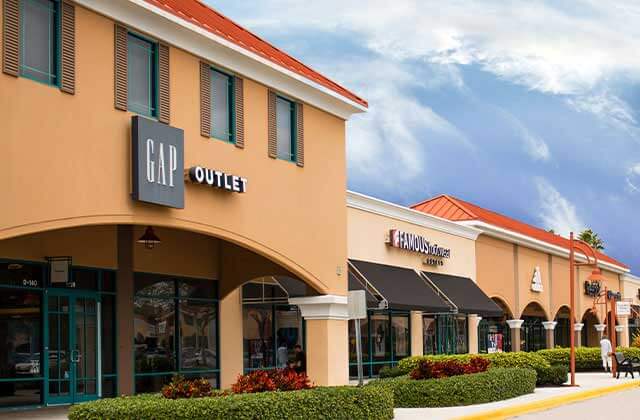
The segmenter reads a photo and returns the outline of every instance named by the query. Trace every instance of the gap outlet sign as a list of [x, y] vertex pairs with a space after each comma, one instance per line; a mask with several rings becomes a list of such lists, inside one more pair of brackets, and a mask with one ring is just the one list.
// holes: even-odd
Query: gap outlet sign
[[134, 200], [180, 209], [184, 208], [184, 131], [153, 120], [137, 116], [132, 116], [132, 195]]
[[201, 184], [231, 192], [244, 193], [247, 191], [247, 179], [239, 176], [230, 174], [217, 170], [206, 168], [199, 166], [194, 166], [188, 170], [188, 180], [193, 183]]

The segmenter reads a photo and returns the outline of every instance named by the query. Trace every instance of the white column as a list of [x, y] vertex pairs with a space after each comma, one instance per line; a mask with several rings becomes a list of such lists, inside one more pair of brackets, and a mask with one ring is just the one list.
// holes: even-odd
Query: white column
[[515, 352], [520, 351], [521, 343], [521, 338], [520, 330], [524, 320], [518, 319], [514, 319], [512, 320], [508, 320], [506, 321], [509, 326], [511, 330], [511, 342], [512, 348], [511, 350]]
[[475, 314], [468, 314], [467, 318], [468, 338], [468, 354], [478, 354], [478, 329], [480, 322], [483, 318]]
[[[616, 342], [617, 346], [623, 347], [627, 347], [628, 345], [628, 334], [626, 334], [622, 333], [626, 330], [624, 325], [617, 325], [616, 327], [615, 325], [616, 337]], [[623, 337], [627, 337], [627, 343], [623, 345]]]
[[618, 345], [622, 347], [629, 347], [629, 320], [627, 315], [622, 317], [618, 317], [619, 326], [615, 328], [618, 332], [618, 327], [622, 327], [621, 328], [620, 334], [618, 338]]
[[552, 349], [554, 346], [554, 331], [557, 324], [557, 322], [555, 321], [544, 321], [546, 322], [542, 322], [542, 324], [545, 330], [546, 334], [546, 341], [547, 349]]
[[599, 335], [598, 339], [601, 340], [603, 336], [604, 331], [606, 327], [606, 324], [596, 324], [594, 326]]
[[411, 356], [423, 356], [423, 330], [422, 311], [410, 311], [410, 351]]
[[575, 323], [574, 325], [575, 341], [575, 346], [580, 348], [581, 344], [581, 332], [585, 324], [581, 323]]
[[307, 373], [311, 381], [318, 385], [326, 386], [347, 385], [349, 380], [348, 361], [348, 301], [346, 296], [330, 295], [322, 295], [309, 297], [289, 298], [289, 304], [298, 306], [302, 316], [306, 321]]

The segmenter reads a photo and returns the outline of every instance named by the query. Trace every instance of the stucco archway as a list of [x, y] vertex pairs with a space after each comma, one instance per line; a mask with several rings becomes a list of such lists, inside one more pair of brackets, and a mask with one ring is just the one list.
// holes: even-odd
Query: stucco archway
[[600, 335], [595, 326], [601, 323], [598, 314], [590, 309], [585, 311], [582, 317], [581, 322], [583, 325], [581, 336], [582, 346], [589, 347], [598, 347], [599, 345]]
[[555, 315], [554, 320], [556, 323], [554, 333], [554, 340], [555, 346], [564, 347], [570, 347], [571, 334], [573, 330], [573, 326], [572, 325], [575, 321], [572, 322], [570, 318], [570, 309], [567, 305], [562, 305], [557, 311]]
[[543, 349], [546, 347], [546, 342], [545, 329], [543, 325], [543, 322], [549, 319], [544, 309], [540, 303], [535, 301], [532, 301], [526, 305], [520, 318], [524, 320], [521, 329], [521, 350], [526, 351], [535, 351]]

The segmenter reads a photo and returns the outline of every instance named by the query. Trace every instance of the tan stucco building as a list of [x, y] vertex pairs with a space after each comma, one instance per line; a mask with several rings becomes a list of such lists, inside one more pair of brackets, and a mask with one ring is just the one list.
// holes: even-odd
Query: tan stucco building
[[[366, 290], [367, 296], [368, 317], [362, 321], [364, 376], [375, 376], [383, 366], [393, 366], [401, 358], [411, 355], [478, 352], [477, 326], [482, 317], [502, 315], [502, 311], [476, 284], [476, 239], [482, 231], [414, 210], [353, 192], [347, 192], [348, 225], [349, 290]], [[355, 377], [355, 324], [350, 320], [350, 374]]]
[[[307, 348], [307, 372], [316, 384], [343, 384], [347, 382], [347, 244], [345, 123], [352, 114], [366, 111], [367, 102], [197, 1], [109, 0], [6, 0], [0, 4], [3, 31], [0, 109], [4, 163], [0, 169], [0, 191], [5, 200], [0, 215], [0, 341], [7, 344], [0, 353], [0, 407], [68, 403], [106, 396], [158, 390], [174, 374], [208, 377], [217, 386], [226, 387], [251, 366], [264, 367], [287, 361], [297, 343]], [[245, 285], [255, 293], [242, 296]], [[298, 296], [295, 309], [288, 304]]]
[[[504, 350], [531, 350], [558, 345], [567, 346], [570, 339], [571, 329], [575, 331], [578, 345], [596, 346], [607, 322], [602, 299], [596, 301], [585, 284], [593, 269], [586, 266], [576, 268], [575, 279], [576, 318], [572, 324], [569, 319], [569, 240], [559, 235], [543, 230], [454, 197], [443, 195], [421, 202], [411, 207], [415, 210], [442, 217], [462, 225], [477, 229], [481, 232], [475, 242], [476, 256], [476, 282], [504, 310], [504, 316], [498, 319], [485, 319], [480, 324], [480, 337], [487, 337], [488, 346]], [[599, 287], [617, 293], [623, 291], [624, 284], [623, 279], [629, 271], [626, 265], [602, 253], [598, 253], [598, 264], [604, 278]], [[618, 343], [628, 345], [628, 335], [621, 331], [626, 331], [627, 317], [619, 317], [617, 321], [619, 326]], [[585, 262], [584, 254], [577, 252], [577, 261]]]

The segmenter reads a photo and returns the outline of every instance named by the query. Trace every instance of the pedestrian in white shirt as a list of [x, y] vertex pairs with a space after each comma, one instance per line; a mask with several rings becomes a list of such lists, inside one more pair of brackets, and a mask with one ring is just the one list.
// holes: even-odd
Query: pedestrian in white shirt
[[606, 372], [611, 370], [612, 362], [611, 356], [612, 354], [612, 345], [610, 340], [605, 336], [601, 339], [600, 343], [601, 355], [603, 367]]

